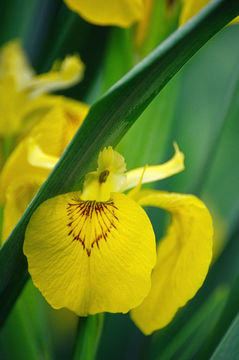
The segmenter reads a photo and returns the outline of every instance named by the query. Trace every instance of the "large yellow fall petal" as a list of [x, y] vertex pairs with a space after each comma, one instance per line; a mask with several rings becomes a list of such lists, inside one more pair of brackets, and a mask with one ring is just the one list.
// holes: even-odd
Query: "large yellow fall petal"
[[113, 193], [111, 198], [108, 202], [82, 201], [79, 192], [61, 195], [46, 201], [34, 213], [27, 227], [23, 249], [28, 261], [29, 271], [35, 284], [52, 307], [57, 308], [65, 307], [73, 311], [80, 316], [102, 312], [126, 312], [140, 304], [150, 290], [151, 280], [151, 271], [155, 264], [155, 254], [156, 256], [154, 233], [150, 222], [144, 210], [134, 201], [125, 195], [118, 193]]
[[142, 191], [135, 195], [135, 198], [141, 206], [157, 206], [170, 212], [172, 216], [172, 222], [168, 229], [167, 233], [158, 246], [157, 264], [152, 273], [152, 284], [151, 291], [142, 304], [131, 312], [132, 318], [136, 324], [145, 334], [149, 334], [153, 331], [161, 328], [167, 325], [172, 319], [179, 308], [185, 305], [187, 301], [193, 297], [202, 284], [207, 274], [212, 255], [212, 242], [213, 230], [211, 217], [203, 202], [194, 196], [155, 191]]
[[124, 27], [128, 27], [133, 23], [141, 18], [143, 14], [143, 0], [113, 0], [115, 1], [107, 0], [65, 0], [66, 4], [74, 11], [76, 12], [88, 21], [100, 25], [116, 25]]
[[2, 243], [5, 241], [22, 215], [38, 190], [46, 178], [35, 175], [30, 177], [24, 175], [16, 182], [12, 182], [8, 188], [6, 196], [6, 201], [4, 209], [4, 217], [2, 233]]
[[144, 172], [142, 180], [142, 184], [156, 181], [164, 179], [180, 172], [184, 170], [184, 155], [179, 149], [176, 143], [174, 145], [175, 153], [173, 157], [168, 161], [163, 164], [159, 165], [143, 167], [134, 169], [130, 171], [126, 172], [126, 180], [122, 186], [120, 191], [125, 191], [131, 188], [136, 186], [139, 182], [141, 178], [143, 172]]

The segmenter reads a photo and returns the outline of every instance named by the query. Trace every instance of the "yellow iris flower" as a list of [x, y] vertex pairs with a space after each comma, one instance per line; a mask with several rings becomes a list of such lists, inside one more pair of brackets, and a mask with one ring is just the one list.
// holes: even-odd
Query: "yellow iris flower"
[[29, 133], [17, 146], [7, 160], [0, 176], [0, 203], [5, 204], [2, 236], [3, 242], [5, 241], [37, 191], [45, 180], [77, 130], [82, 123], [88, 111], [88, 106], [79, 102], [61, 97], [57, 102], [57, 106], [53, 106], [32, 129]]
[[34, 71], [30, 65], [18, 41], [12, 41], [3, 46], [0, 52], [0, 115], [1, 119], [0, 126], [0, 137], [5, 136], [12, 136], [24, 131], [33, 125], [29, 123], [29, 116], [33, 122], [33, 111], [42, 113], [45, 109], [50, 107], [60, 100], [56, 96], [47, 95], [48, 92], [66, 88], [75, 84], [82, 78], [84, 66], [78, 56], [67, 56], [62, 62], [55, 65], [49, 73], [39, 75], [35, 75]]
[[[41, 204], [31, 218], [26, 230], [23, 252], [27, 257], [30, 274], [34, 283], [49, 303], [56, 309], [66, 307], [80, 316], [102, 312], [125, 313], [131, 310], [132, 319], [146, 335], [168, 324], [178, 309], [193, 297], [204, 281], [212, 257], [212, 238], [213, 232], [211, 216], [204, 203], [192, 195], [184, 195], [153, 190], [141, 190], [141, 184], [160, 180], [184, 170], [184, 157], [175, 144], [175, 153], [172, 159], [161, 165], [138, 168], [127, 172], [124, 158], [109, 146], [99, 153], [97, 170], [86, 175], [82, 191], [68, 193], [51, 198]], [[155, 206], [170, 212], [173, 219], [166, 235], [159, 243], [156, 256], [156, 244], [153, 228], [143, 206]], [[127, 195], [122, 193], [133, 188]]]

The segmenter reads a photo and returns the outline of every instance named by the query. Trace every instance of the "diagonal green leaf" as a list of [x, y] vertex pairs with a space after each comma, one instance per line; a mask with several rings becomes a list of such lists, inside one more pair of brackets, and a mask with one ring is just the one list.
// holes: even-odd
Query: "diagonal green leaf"
[[213, 360], [222, 360], [227, 359], [234, 360], [238, 359], [239, 349], [239, 339], [238, 335], [239, 331], [239, 314], [238, 314], [230, 327], [220, 343], [213, 355], [210, 359]]
[[194, 54], [215, 34], [232, 19], [239, 14], [239, 2], [234, 0], [214, 0], [201, 13], [172, 35], [107, 92], [91, 109], [87, 118], [47, 180], [43, 185], [14, 229], [9, 238], [0, 250], [0, 271], [1, 275], [0, 290], [0, 301], [1, 305], [0, 324], [4, 321], [17, 297], [22, 289], [28, 277], [27, 270], [27, 263], [22, 251], [25, 229], [32, 214], [38, 205], [49, 197], [68, 191], [73, 188], [77, 181], [81, 180], [86, 172], [90, 170], [95, 163], [96, 156], [101, 149], [109, 144], [115, 146], [151, 101], [167, 83]]

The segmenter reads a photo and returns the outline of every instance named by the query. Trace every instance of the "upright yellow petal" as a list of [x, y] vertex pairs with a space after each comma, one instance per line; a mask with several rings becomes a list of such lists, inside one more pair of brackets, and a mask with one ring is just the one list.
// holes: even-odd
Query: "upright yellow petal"
[[72, 10], [76, 12], [88, 21], [94, 24], [103, 25], [115, 25], [123, 27], [127, 27], [142, 17], [144, 8], [143, 5], [144, 1], [142, 0], [81, 0], [65, 0], [65, 2]]
[[155, 191], [141, 191], [135, 198], [141, 206], [157, 206], [170, 212], [172, 216], [172, 222], [168, 229], [167, 233], [158, 246], [157, 264], [152, 273], [152, 284], [151, 291], [142, 304], [131, 312], [132, 318], [138, 327], [146, 334], [148, 334], [167, 325], [172, 319], [179, 308], [185, 305], [187, 301], [193, 297], [201, 286], [207, 274], [212, 255], [212, 240], [213, 232], [211, 216], [202, 201], [192, 195], [183, 195], [179, 194]]
[[6, 201], [4, 209], [4, 217], [2, 233], [2, 243], [5, 241], [24, 212], [38, 190], [46, 178], [34, 175], [30, 177], [24, 175], [20, 178], [19, 178], [17, 182], [12, 182], [8, 188], [6, 196]]
[[84, 71], [84, 65], [81, 60], [79, 56], [67, 56], [63, 61], [57, 68], [53, 67], [53, 69], [48, 73], [43, 74], [36, 76], [29, 82], [27, 86], [27, 90], [30, 91], [32, 98], [36, 97], [44, 93], [67, 88], [76, 84], [82, 79]]
[[27, 227], [23, 249], [28, 261], [29, 271], [35, 284], [52, 307], [57, 308], [65, 307], [73, 311], [80, 316], [102, 312], [126, 312], [140, 304], [150, 290], [151, 280], [151, 271], [155, 264], [155, 254], [156, 256], [154, 233], [150, 222], [144, 210], [134, 201], [125, 195], [118, 193], [113, 193], [111, 199], [105, 202], [82, 201], [79, 192], [57, 196], [41, 204], [32, 217]]
[[126, 173], [126, 180], [122, 186], [120, 191], [125, 191], [131, 188], [136, 186], [139, 182], [141, 178], [143, 171], [144, 173], [142, 180], [142, 184], [156, 181], [161, 180], [176, 174], [184, 170], [184, 155], [179, 149], [176, 143], [174, 145], [175, 153], [173, 157], [168, 161], [163, 164], [159, 165], [151, 166], [143, 167], [131, 170]]
[[3, 46], [0, 52], [0, 80], [5, 77], [10, 77], [14, 80], [17, 90], [21, 90], [31, 80], [34, 75], [34, 72], [30, 65], [26, 56], [18, 40], [15, 40], [10, 42]]

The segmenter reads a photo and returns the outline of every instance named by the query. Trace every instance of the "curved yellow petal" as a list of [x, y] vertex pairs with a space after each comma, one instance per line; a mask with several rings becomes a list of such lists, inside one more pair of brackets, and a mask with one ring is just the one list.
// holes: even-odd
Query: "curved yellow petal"
[[71, 122], [75, 123], [79, 127], [83, 121], [89, 110], [89, 106], [83, 103], [61, 96], [47, 95], [45, 94], [33, 99], [25, 103], [21, 111], [21, 118], [23, 119], [24, 125], [22, 128], [24, 133], [26, 133], [33, 128], [34, 125], [40, 122], [47, 113], [54, 108], [61, 107], [67, 117], [71, 118]]
[[39, 176], [31, 176], [31, 177], [23, 175], [17, 182], [12, 182], [7, 190], [5, 207], [4, 208], [4, 218], [2, 232], [2, 243], [5, 241], [22, 215], [38, 190], [46, 178]]
[[85, 19], [90, 22], [94, 24], [103, 25], [115, 25], [123, 27], [128, 27], [133, 23], [138, 20], [143, 16], [144, 6], [144, 0], [113, 0], [115, 1], [107, 0], [65, 0], [65, 2], [72, 10], [76, 12]]
[[172, 159], [161, 165], [151, 166], [143, 167], [131, 170], [126, 173], [126, 180], [121, 189], [121, 191], [125, 191], [131, 188], [136, 186], [139, 182], [141, 177], [144, 170], [143, 180], [142, 178], [142, 184], [157, 181], [171, 176], [180, 172], [184, 170], [184, 155], [179, 149], [176, 143], [174, 145], [175, 153]]
[[64, 89], [74, 85], [82, 79], [84, 71], [84, 65], [81, 60], [79, 56], [67, 56], [59, 66], [59, 70], [54, 68], [48, 73], [43, 74], [36, 76], [28, 83], [27, 88], [31, 94], [31, 98], [36, 97], [44, 93], [61, 89]]
[[28, 160], [29, 154], [29, 145], [27, 141], [22, 141], [16, 148], [9, 157], [2, 171], [0, 179], [0, 202], [3, 203], [6, 199], [8, 187], [12, 184], [18, 184], [24, 174], [25, 180], [30, 179], [35, 175], [45, 178], [49, 175], [50, 169], [45, 167], [35, 167], [30, 164]]
[[140, 304], [150, 290], [151, 280], [151, 271], [155, 264], [156, 255], [154, 233], [150, 222], [144, 210], [134, 201], [125, 195], [118, 193], [113, 193], [111, 198], [108, 202], [82, 201], [79, 192], [61, 195], [48, 200], [39, 206], [29, 222], [26, 232], [23, 250], [28, 260], [29, 271], [35, 284], [52, 307], [57, 308], [66, 307], [81, 316], [103, 312], [126, 312]]
[[59, 158], [74, 135], [77, 130], [81, 125], [88, 110], [88, 107], [83, 104], [73, 101], [67, 100], [62, 106], [58, 106], [51, 109], [35, 127], [30, 131], [29, 136], [22, 140], [9, 157], [2, 171], [0, 178], [0, 202], [3, 202], [5, 197], [8, 186], [13, 182], [16, 182], [23, 174], [30, 177], [35, 174], [39, 176], [47, 177], [52, 167], [47, 166], [40, 161], [39, 156], [34, 155], [34, 147], [32, 147], [32, 141], [39, 147], [49, 165], [49, 161], [51, 158], [51, 164]]
[[45, 168], [48, 169], [52, 169], [56, 164], [59, 159], [58, 157], [49, 155], [43, 152], [42, 150], [36, 142], [34, 138], [29, 138], [28, 141], [29, 145], [28, 150], [28, 158], [27, 158], [30, 165], [37, 167]]
[[172, 319], [178, 309], [186, 304], [186, 302], [194, 296], [203, 283], [208, 271], [212, 255], [212, 242], [213, 230], [211, 217], [209, 212], [202, 201], [192, 195], [183, 195], [179, 194], [155, 191], [140, 191], [135, 198], [141, 206], [157, 206], [170, 212], [172, 216], [172, 222], [168, 229], [167, 233], [158, 246], [157, 264], [152, 273], [152, 286], [149, 294], [140, 306], [132, 310], [131, 314], [132, 318], [138, 327], [146, 334], [148, 334], [167, 325]]
[[17, 90], [21, 90], [31, 80], [34, 75], [34, 72], [29, 63], [20, 44], [20, 41], [14, 40], [9, 42], [1, 48], [0, 55], [0, 80], [5, 77], [10, 77], [14, 80]]

